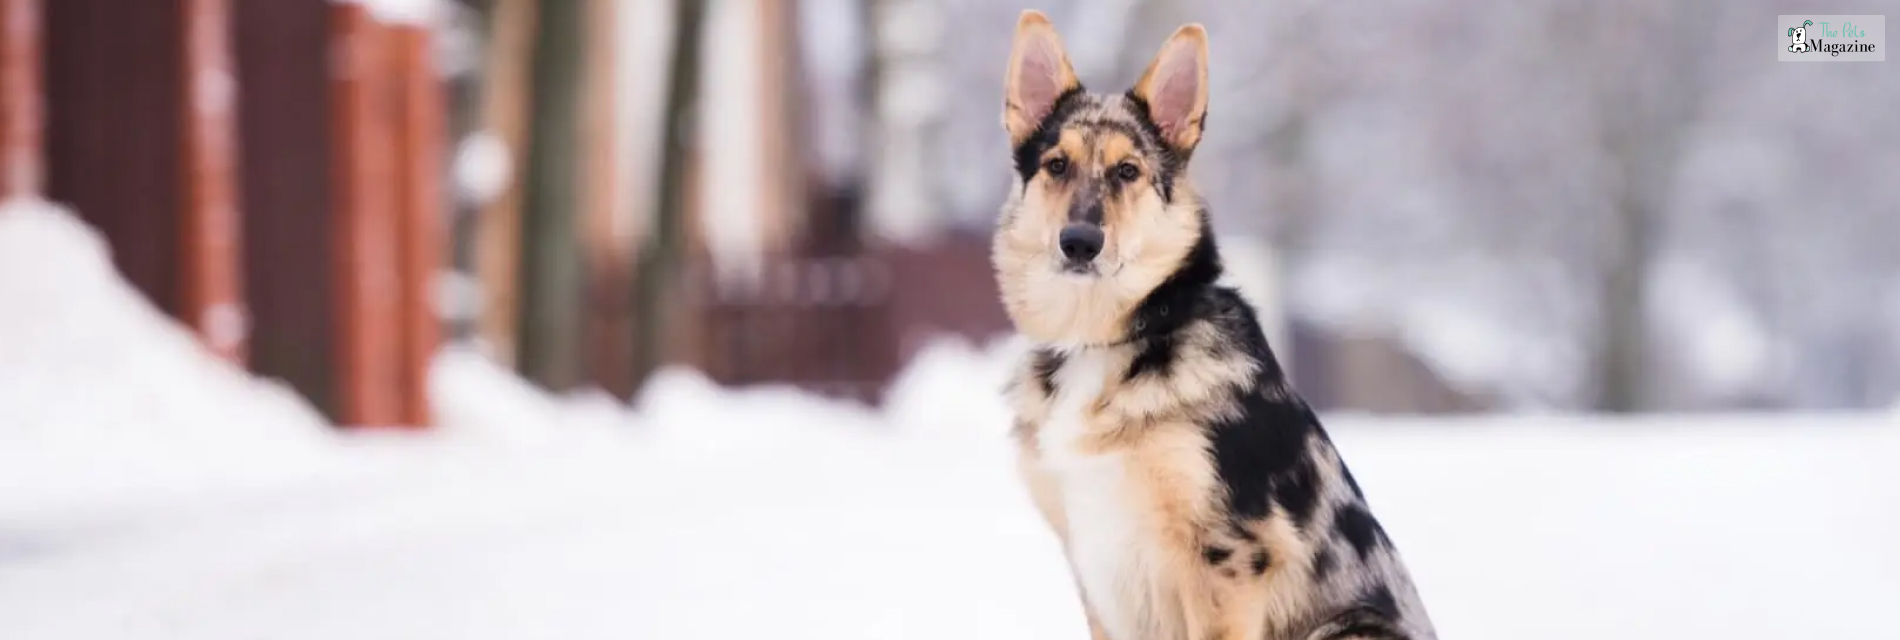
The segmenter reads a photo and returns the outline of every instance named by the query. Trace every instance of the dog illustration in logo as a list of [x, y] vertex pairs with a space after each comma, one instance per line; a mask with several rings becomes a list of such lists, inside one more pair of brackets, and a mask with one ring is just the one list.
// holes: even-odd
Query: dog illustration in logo
[[1798, 53], [1803, 53], [1809, 51], [1809, 46], [1805, 38], [1805, 28], [1813, 24], [1812, 20], [1807, 20], [1800, 26], [1789, 28], [1787, 33], [1791, 38], [1792, 44], [1788, 47], [1788, 51]]

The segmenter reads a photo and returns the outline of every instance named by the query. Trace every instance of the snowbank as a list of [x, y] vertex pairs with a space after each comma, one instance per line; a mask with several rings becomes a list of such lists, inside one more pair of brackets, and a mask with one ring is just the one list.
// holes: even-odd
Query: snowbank
[[494, 440], [515, 444], [532, 444], [622, 429], [631, 423], [624, 407], [604, 393], [579, 393], [560, 398], [534, 386], [468, 345], [447, 345], [435, 356], [429, 375], [429, 395], [438, 433], [444, 436]]
[[1006, 433], [1012, 420], [1002, 391], [1019, 361], [1028, 351], [1028, 342], [1012, 334], [980, 347], [960, 337], [948, 336], [934, 340], [919, 351], [893, 381], [885, 399], [885, 417], [900, 428], [919, 432], [998, 434]]
[[0, 507], [17, 506], [22, 500], [47, 506], [76, 506], [91, 498], [122, 491], [155, 492], [180, 491], [224, 483], [287, 477], [320, 453], [329, 431], [320, 416], [286, 387], [254, 378], [216, 358], [116, 274], [103, 238], [66, 211], [44, 202], [14, 202], [0, 205], [0, 445], [0, 486], [39, 486], [35, 492], [0, 492]]

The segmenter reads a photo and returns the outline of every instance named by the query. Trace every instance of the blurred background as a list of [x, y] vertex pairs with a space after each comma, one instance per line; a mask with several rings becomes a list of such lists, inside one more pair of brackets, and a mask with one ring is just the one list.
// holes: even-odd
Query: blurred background
[[1296, 386], [1321, 413], [1409, 561], [1445, 637], [1882, 637], [1878, 621], [1837, 614], [1900, 602], [1900, 558], [1889, 544], [1900, 487], [1900, 143], [1900, 77], [1888, 63], [1781, 64], [1783, 15], [1900, 10], [1888, 0], [1845, 7], [1809, 0], [1527, 0], [1513, 3], [1154, 0], [0, 0], [0, 505], [0, 637], [480, 637], [799, 637], [1083, 637], [1057, 551], [1009, 478], [999, 386], [1020, 349], [993, 291], [987, 237], [1011, 182], [999, 95], [1015, 19], [1027, 7], [1050, 14], [1088, 88], [1123, 91], [1178, 24], [1204, 22], [1211, 36], [1211, 123], [1190, 171], [1212, 211], [1232, 279], [1256, 305]]
[[[331, 417], [352, 424], [424, 423], [421, 377], [437, 341], [467, 342], [549, 390], [597, 389], [625, 399], [660, 365], [689, 365], [725, 385], [787, 383], [822, 394], [876, 403], [894, 374], [934, 335], [984, 340], [1008, 332], [987, 268], [986, 236], [1009, 184], [996, 98], [1018, 2], [971, 0], [479, 0], [431, 2], [12, 0], [9, 11], [9, 188], [67, 204], [106, 235], [124, 277], [233, 361], [288, 383]], [[1233, 276], [1265, 310], [1298, 385], [1319, 408], [1387, 412], [1838, 410], [1890, 406], [1900, 393], [1900, 189], [1900, 80], [1882, 64], [1776, 64], [1761, 36], [1774, 15], [1822, 10], [1818, 3], [1711, 0], [1406, 4], [1374, 10], [1349, 2], [1050, 1], [1037, 4], [1057, 20], [1085, 83], [1101, 91], [1125, 88], [1171, 29], [1189, 20], [1212, 26], [1213, 127], [1192, 168], [1231, 255]]]

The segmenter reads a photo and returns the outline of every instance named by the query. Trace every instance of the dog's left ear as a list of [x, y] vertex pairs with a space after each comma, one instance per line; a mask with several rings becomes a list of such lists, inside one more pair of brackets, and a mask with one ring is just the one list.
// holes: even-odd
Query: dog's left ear
[[1133, 88], [1132, 93], [1146, 103], [1149, 117], [1158, 127], [1165, 141], [1177, 151], [1184, 154], [1192, 150], [1200, 139], [1208, 102], [1208, 44], [1205, 29], [1199, 24], [1189, 24], [1181, 27], [1169, 38]]
[[1019, 19], [1006, 77], [1003, 123], [1013, 145], [1019, 145], [1036, 131], [1064, 94], [1081, 87], [1066, 54], [1060, 37], [1047, 17], [1036, 10], [1024, 10]]

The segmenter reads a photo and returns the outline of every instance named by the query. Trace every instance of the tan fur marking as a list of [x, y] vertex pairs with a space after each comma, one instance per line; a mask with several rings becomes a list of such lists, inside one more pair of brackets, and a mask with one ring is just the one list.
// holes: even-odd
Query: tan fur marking
[[1091, 157], [1090, 150], [1090, 142], [1084, 132], [1074, 127], [1066, 127], [1059, 134], [1057, 145], [1044, 154], [1044, 160], [1060, 155], [1070, 160], [1074, 169], [1082, 170], [1086, 168]]
[[1102, 167], [1112, 168], [1125, 160], [1136, 161], [1138, 165], [1141, 158], [1138, 147], [1134, 141], [1121, 132], [1109, 130], [1102, 132], [1098, 146], [1099, 152], [1098, 159]]

